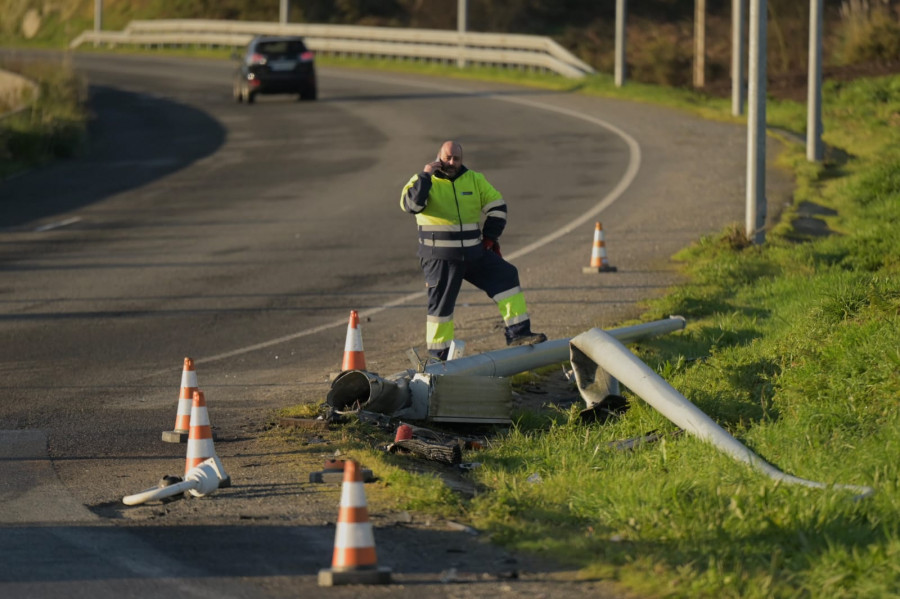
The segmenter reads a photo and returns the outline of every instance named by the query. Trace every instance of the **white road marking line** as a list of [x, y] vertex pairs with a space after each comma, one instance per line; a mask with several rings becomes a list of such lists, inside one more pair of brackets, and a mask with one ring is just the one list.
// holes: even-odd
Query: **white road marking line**
[[44, 232], [63, 227], [73, 224], [82, 220], [80, 217], [73, 217], [60, 221], [58, 221], [39, 226], [32, 231], [36, 232]]

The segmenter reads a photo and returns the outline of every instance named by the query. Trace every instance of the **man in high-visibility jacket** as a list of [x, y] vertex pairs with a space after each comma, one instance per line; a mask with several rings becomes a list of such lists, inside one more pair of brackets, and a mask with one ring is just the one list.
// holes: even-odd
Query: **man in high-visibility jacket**
[[436, 160], [425, 165], [422, 171], [412, 177], [402, 190], [400, 203], [403, 210], [416, 216], [419, 235], [418, 255], [424, 273], [428, 296], [426, 339], [429, 354], [446, 361], [454, 335], [454, 309], [463, 279], [484, 291], [497, 304], [504, 322], [507, 346], [541, 343], [547, 339], [543, 333], [533, 333], [516, 267], [502, 258], [498, 241], [506, 225], [507, 207], [501, 195], [480, 173], [468, 169], [462, 164], [462, 146], [453, 140], [442, 143]]

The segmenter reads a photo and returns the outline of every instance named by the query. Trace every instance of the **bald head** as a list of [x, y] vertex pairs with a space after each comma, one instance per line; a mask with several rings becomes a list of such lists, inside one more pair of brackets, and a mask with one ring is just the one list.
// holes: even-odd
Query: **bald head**
[[461, 145], [457, 142], [449, 139], [442, 144], [438, 154], [438, 159], [441, 163], [441, 170], [451, 178], [457, 175], [462, 165], [462, 160], [463, 154]]
[[461, 144], [453, 140], [448, 140], [443, 143], [440, 148], [439, 153], [439, 158], [443, 158], [445, 156], [454, 155], [462, 157], [462, 149]]

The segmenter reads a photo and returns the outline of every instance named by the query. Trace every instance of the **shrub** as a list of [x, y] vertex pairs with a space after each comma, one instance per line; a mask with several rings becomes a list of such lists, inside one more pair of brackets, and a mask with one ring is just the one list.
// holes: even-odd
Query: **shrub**
[[838, 64], [850, 64], [864, 62], [872, 62], [884, 64], [891, 64], [896, 62], [900, 56], [900, 22], [888, 9], [880, 7], [873, 9], [852, 2], [846, 3], [842, 13], [842, 18], [838, 33], [839, 41], [835, 57]]

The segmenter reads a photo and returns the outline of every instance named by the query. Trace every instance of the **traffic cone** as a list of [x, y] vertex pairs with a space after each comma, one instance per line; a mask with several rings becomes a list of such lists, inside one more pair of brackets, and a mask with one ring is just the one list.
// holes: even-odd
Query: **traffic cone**
[[175, 443], [185, 443], [188, 439], [190, 428], [190, 418], [192, 407], [193, 394], [198, 388], [197, 376], [194, 368], [193, 360], [185, 356], [181, 384], [180, 396], [178, 404], [174, 430], [162, 432], [162, 440], [166, 442]]
[[357, 311], [352, 310], [350, 314], [343, 358], [342, 367], [342, 371], [353, 370], [366, 370], [366, 366], [361, 334], [359, 327], [359, 319]]
[[389, 584], [391, 580], [391, 568], [378, 567], [372, 526], [369, 521], [364, 487], [359, 464], [352, 460], [347, 460], [345, 464], [340, 507], [335, 539], [332, 568], [320, 570], [318, 576], [318, 586], [333, 586], [345, 584]]
[[[191, 413], [190, 430], [187, 446], [185, 473], [190, 472], [194, 467], [211, 458], [218, 460], [215, 450], [205, 397], [202, 391], [194, 391]], [[232, 482], [222, 466], [221, 471], [222, 477], [219, 487], [229, 487]]]
[[605, 245], [605, 240], [601, 222], [596, 222], [591, 257], [590, 266], [582, 268], [583, 273], [616, 272], [617, 268], [609, 265]]

